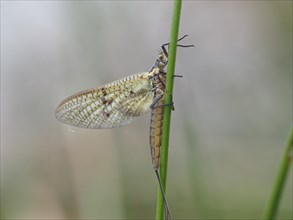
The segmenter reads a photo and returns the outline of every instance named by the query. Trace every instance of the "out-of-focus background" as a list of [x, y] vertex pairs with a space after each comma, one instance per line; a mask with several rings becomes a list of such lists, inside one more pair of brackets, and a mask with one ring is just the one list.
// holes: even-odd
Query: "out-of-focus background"
[[[1, 218], [6, 219], [12, 218], [39, 219], [85, 218], [100, 219], [138, 219], [155, 218], [157, 183], [151, 165], [149, 145], [149, 114], [139, 118], [131, 125], [115, 129], [91, 130], [70, 127], [62, 124], [55, 119], [54, 112], [60, 101], [73, 93], [107, 83], [138, 72], [149, 70], [153, 65], [161, 45], [169, 40], [173, 3], [169, 1], [113, 1], [109, 2], [101, 1], [1, 1]], [[260, 219], [276, 174], [292, 119], [292, 1], [207, 1], [185, 1], [182, 6], [180, 36], [189, 35], [181, 44], [196, 44], [195, 48], [178, 48], [176, 72], [184, 77], [176, 80], [174, 94], [175, 110], [172, 114], [167, 193], [171, 210], [174, 218], [223, 219]], [[292, 219], [292, 177], [290, 173], [282, 199], [277, 219]]]

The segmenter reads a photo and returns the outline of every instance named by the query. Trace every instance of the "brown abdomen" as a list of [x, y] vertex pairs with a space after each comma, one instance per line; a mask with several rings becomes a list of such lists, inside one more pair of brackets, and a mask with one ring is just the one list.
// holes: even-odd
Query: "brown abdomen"
[[164, 105], [164, 100], [165, 99], [161, 98], [156, 105], [159, 107], [155, 107], [151, 112], [151, 116], [150, 133], [150, 145], [151, 149], [152, 165], [155, 170], [159, 168], [160, 164], [160, 156], [161, 140], [162, 132], [163, 118], [164, 108], [163, 103]]

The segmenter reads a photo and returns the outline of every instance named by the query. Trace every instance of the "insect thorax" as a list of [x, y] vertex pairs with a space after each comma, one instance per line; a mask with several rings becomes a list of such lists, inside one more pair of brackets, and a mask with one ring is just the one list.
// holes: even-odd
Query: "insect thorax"
[[163, 70], [166, 66], [168, 62], [168, 59], [164, 52], [162, 52], [164, 51], [160, 52], [156, 60], [156, 62], [154, 66], [154, 67], [158, 67], [160, 69], [158, 70]]
[[155, 97], [157, 94], [161, 94], [164, 93], [165, 89], [166, 75], [166, 73], [164, 69], [166, 66], [168, 62], [168, 59], [166, 55], [163, 51], [161, 51], [158, 56], [154, 65], [154, 66], [150, 72], [151, 76], [150, 78], [152, 86], [153, 86], [153, 90]]

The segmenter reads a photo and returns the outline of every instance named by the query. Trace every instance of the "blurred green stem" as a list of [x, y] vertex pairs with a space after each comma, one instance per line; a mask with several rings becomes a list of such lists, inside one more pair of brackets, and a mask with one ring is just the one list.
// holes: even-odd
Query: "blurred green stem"
[[264, 220], [268, 220], [275, 219], [280, 201], [281, 195], [284, 188], [286, 177], [287, 177], [292, 159], [293, 138], [293, 125], [288, 136], [287, 142], [285, 150], [279, 169], [273, 188], [266, 208], [264, 212], [263, 219]]
[[[182, 0], [175, 0], [174, 5], [172, 23], [172, 27], [170, 39], [170, 45], [169, 49], [168, 62], [166, 82], [166, 87], [164, 103], [168, 105], [172, 103], [172, 98], [174, 79], [173, 75], [174, 75], [176, 57], [177, 43], [179, 28], [179, 26]], [[164, 113], [162, 133], [162, 144], [161, 148], [160, 169], [160, 175], [164, 191], [166, 192], [166, 187], [167, 169], [168, 159], [169, 137], [170, 131], [171, 109], [171, 105], [165, 106]], [[158, 188], [157, 201], [156, 220], [160, 220], [163, 219], [164, 213], [164, 202], [162, 196], [160, 192], [160, 188]]]

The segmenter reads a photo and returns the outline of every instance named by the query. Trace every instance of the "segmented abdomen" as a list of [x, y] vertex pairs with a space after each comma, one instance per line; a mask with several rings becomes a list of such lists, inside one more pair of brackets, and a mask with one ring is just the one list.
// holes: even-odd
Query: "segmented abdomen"
[[164, 98], [162, 97], [155, 106], [158, 106], [151, 110], [151, 115], [150, 134], [150, 145], [151, 149], [152, 165], [155, 170], [159, 168], [160, 164], [160, 153], [161, 143], [162, 129], [163, 123], [164, 105], [163, 107], [164, 102]]

